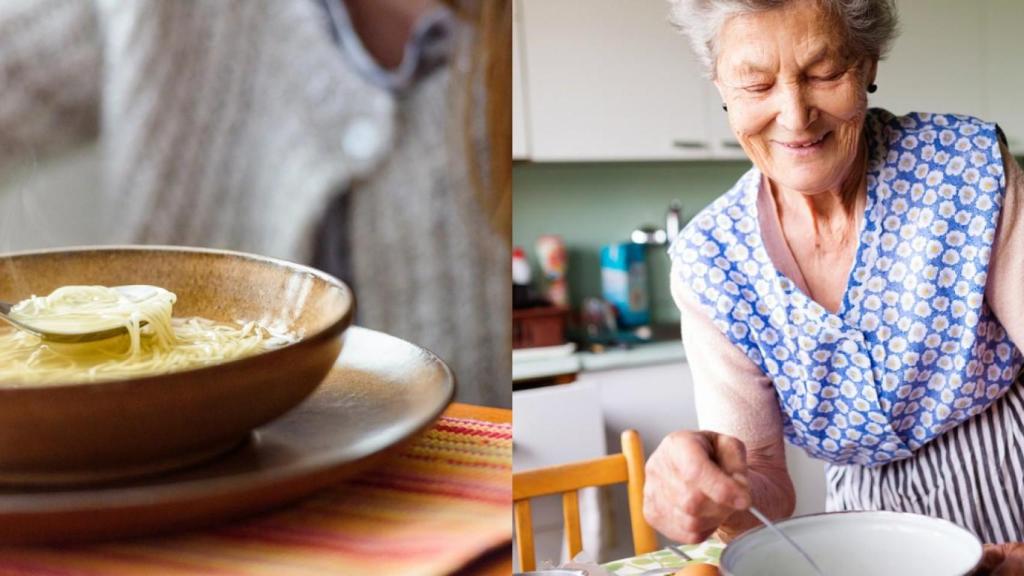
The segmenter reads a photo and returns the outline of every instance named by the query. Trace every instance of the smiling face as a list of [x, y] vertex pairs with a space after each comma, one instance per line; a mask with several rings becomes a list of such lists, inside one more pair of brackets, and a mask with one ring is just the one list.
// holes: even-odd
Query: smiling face
[[819, 9], [813, 0], [804, 0], [780, 9], [738, 15], [727, 20], [719, 34], [715, 84], [728, 108], [729, 122], [740, 143], [755, 165], [773, 182], [806, 195], [812, 195], [841, 188], [857, 157], [867, 105], [866, 87], [874, 78], [876, 60], [853, 58], [845, 48], [844, 39], [837, 22]]

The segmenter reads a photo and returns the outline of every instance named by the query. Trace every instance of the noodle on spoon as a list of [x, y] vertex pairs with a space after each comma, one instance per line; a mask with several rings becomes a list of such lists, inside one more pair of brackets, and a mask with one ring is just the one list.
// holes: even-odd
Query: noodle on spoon
[[110, 339], [84, 343], [64, 344], [46, 341], [21, 330], [0, 331], [0, 386], [23, 386], [75, 381], [97, 381], [169, 373], [229, 361], [293, 343], [299, 339], [296, 335], [271, 329], [256, 322], [219, 323], [203, 318], [171, 318], [176, 295], [164, 289], [152, 286], [135, 286], [118, 289], [101, 286], [65, 286], [44, 297], [34, 296], [17, 304], [11, 311], [12, 317], [26, 324], [53, 332], [82, 332], [124, 327], [127, 333]]

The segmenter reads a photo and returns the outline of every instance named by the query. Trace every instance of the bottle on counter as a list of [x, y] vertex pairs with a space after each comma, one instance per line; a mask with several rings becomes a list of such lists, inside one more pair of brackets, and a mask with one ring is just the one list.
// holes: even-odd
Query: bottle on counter
[[566, 275], [567, 262], [566, 249], [562, 237], [555, 235], [541, 235], [536, 241], [536, 247], [538, 258], [544, 279], [544, 295], [546, 300], [554, 306], [567, 307], [569, 303]]
[[513, 251], [512, 260], [513, 305], [513, 308], [523, 308], [527, 307], [531, 304], [530, 299], [531, 269], [523, 247], [516, 246]]
[[601, 270], [603, 298], [617, 308], [619, 326], [626, 329], [649, 325], [650, 321], [650, 309], [647, 279], [646, 252], [644, 245], [629, 243], [619, 243], [604, 246], [601, 250]]

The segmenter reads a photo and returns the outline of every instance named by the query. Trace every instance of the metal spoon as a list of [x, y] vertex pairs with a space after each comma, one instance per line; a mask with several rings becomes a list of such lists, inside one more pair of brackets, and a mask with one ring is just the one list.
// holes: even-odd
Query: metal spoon
[[695, 560], [682, 550], [679, 546], [671, 544], [667, 544], [666, 548], [687, 562]]
[[[10, 315], [12, 304], [0, 301], [0, 320], [4, 320], [16, 328], [34, 335], [44, 340], [60, 343], [82, 343], [107, 339], [124, 334], [128, 331], [123, 325], [106, 329], [84, 332], [59, 332], [40, 329], [40, 328], [14, 319]], [[146, 285], [129, 285], [112, 287], [134, 301], [139, 302], [153, 296], [156, 292], [153, 287]], [[145, 320], [140, 325], [146, 325]]]
[[824, 576], [823, 572], [808, 554], [800, 546], [773, 523], [760, 511], [756, 507], [750, 506], [747, 510], [753, 515], [769, 529], [785, 540], [791, 546], [804, 558], [813, 569], [817, 576]]

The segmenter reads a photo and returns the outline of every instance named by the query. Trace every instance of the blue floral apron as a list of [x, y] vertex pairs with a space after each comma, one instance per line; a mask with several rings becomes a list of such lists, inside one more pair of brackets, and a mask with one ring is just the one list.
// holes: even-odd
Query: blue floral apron
[[870, 109], [863, 129], [868, 142], [867, 199], [856, 255], [839, 310], [833, 315], [807, 296], [773, 266], [764, 247], [756, 210], [761, 174], [755, 167], [730, 190], [693, 219], [670, 249], [678, 272], [714, 322], [775, 384], [787, 439], [813, 456], [837, 464], [876, 465], [898, 460], [991, 405], [1013, 382], [1023, 360], [983, 298], [989, 261], [1006, 184], [995, 125], [960, 115], [914, 114], [897, 118], [884, 110]]

